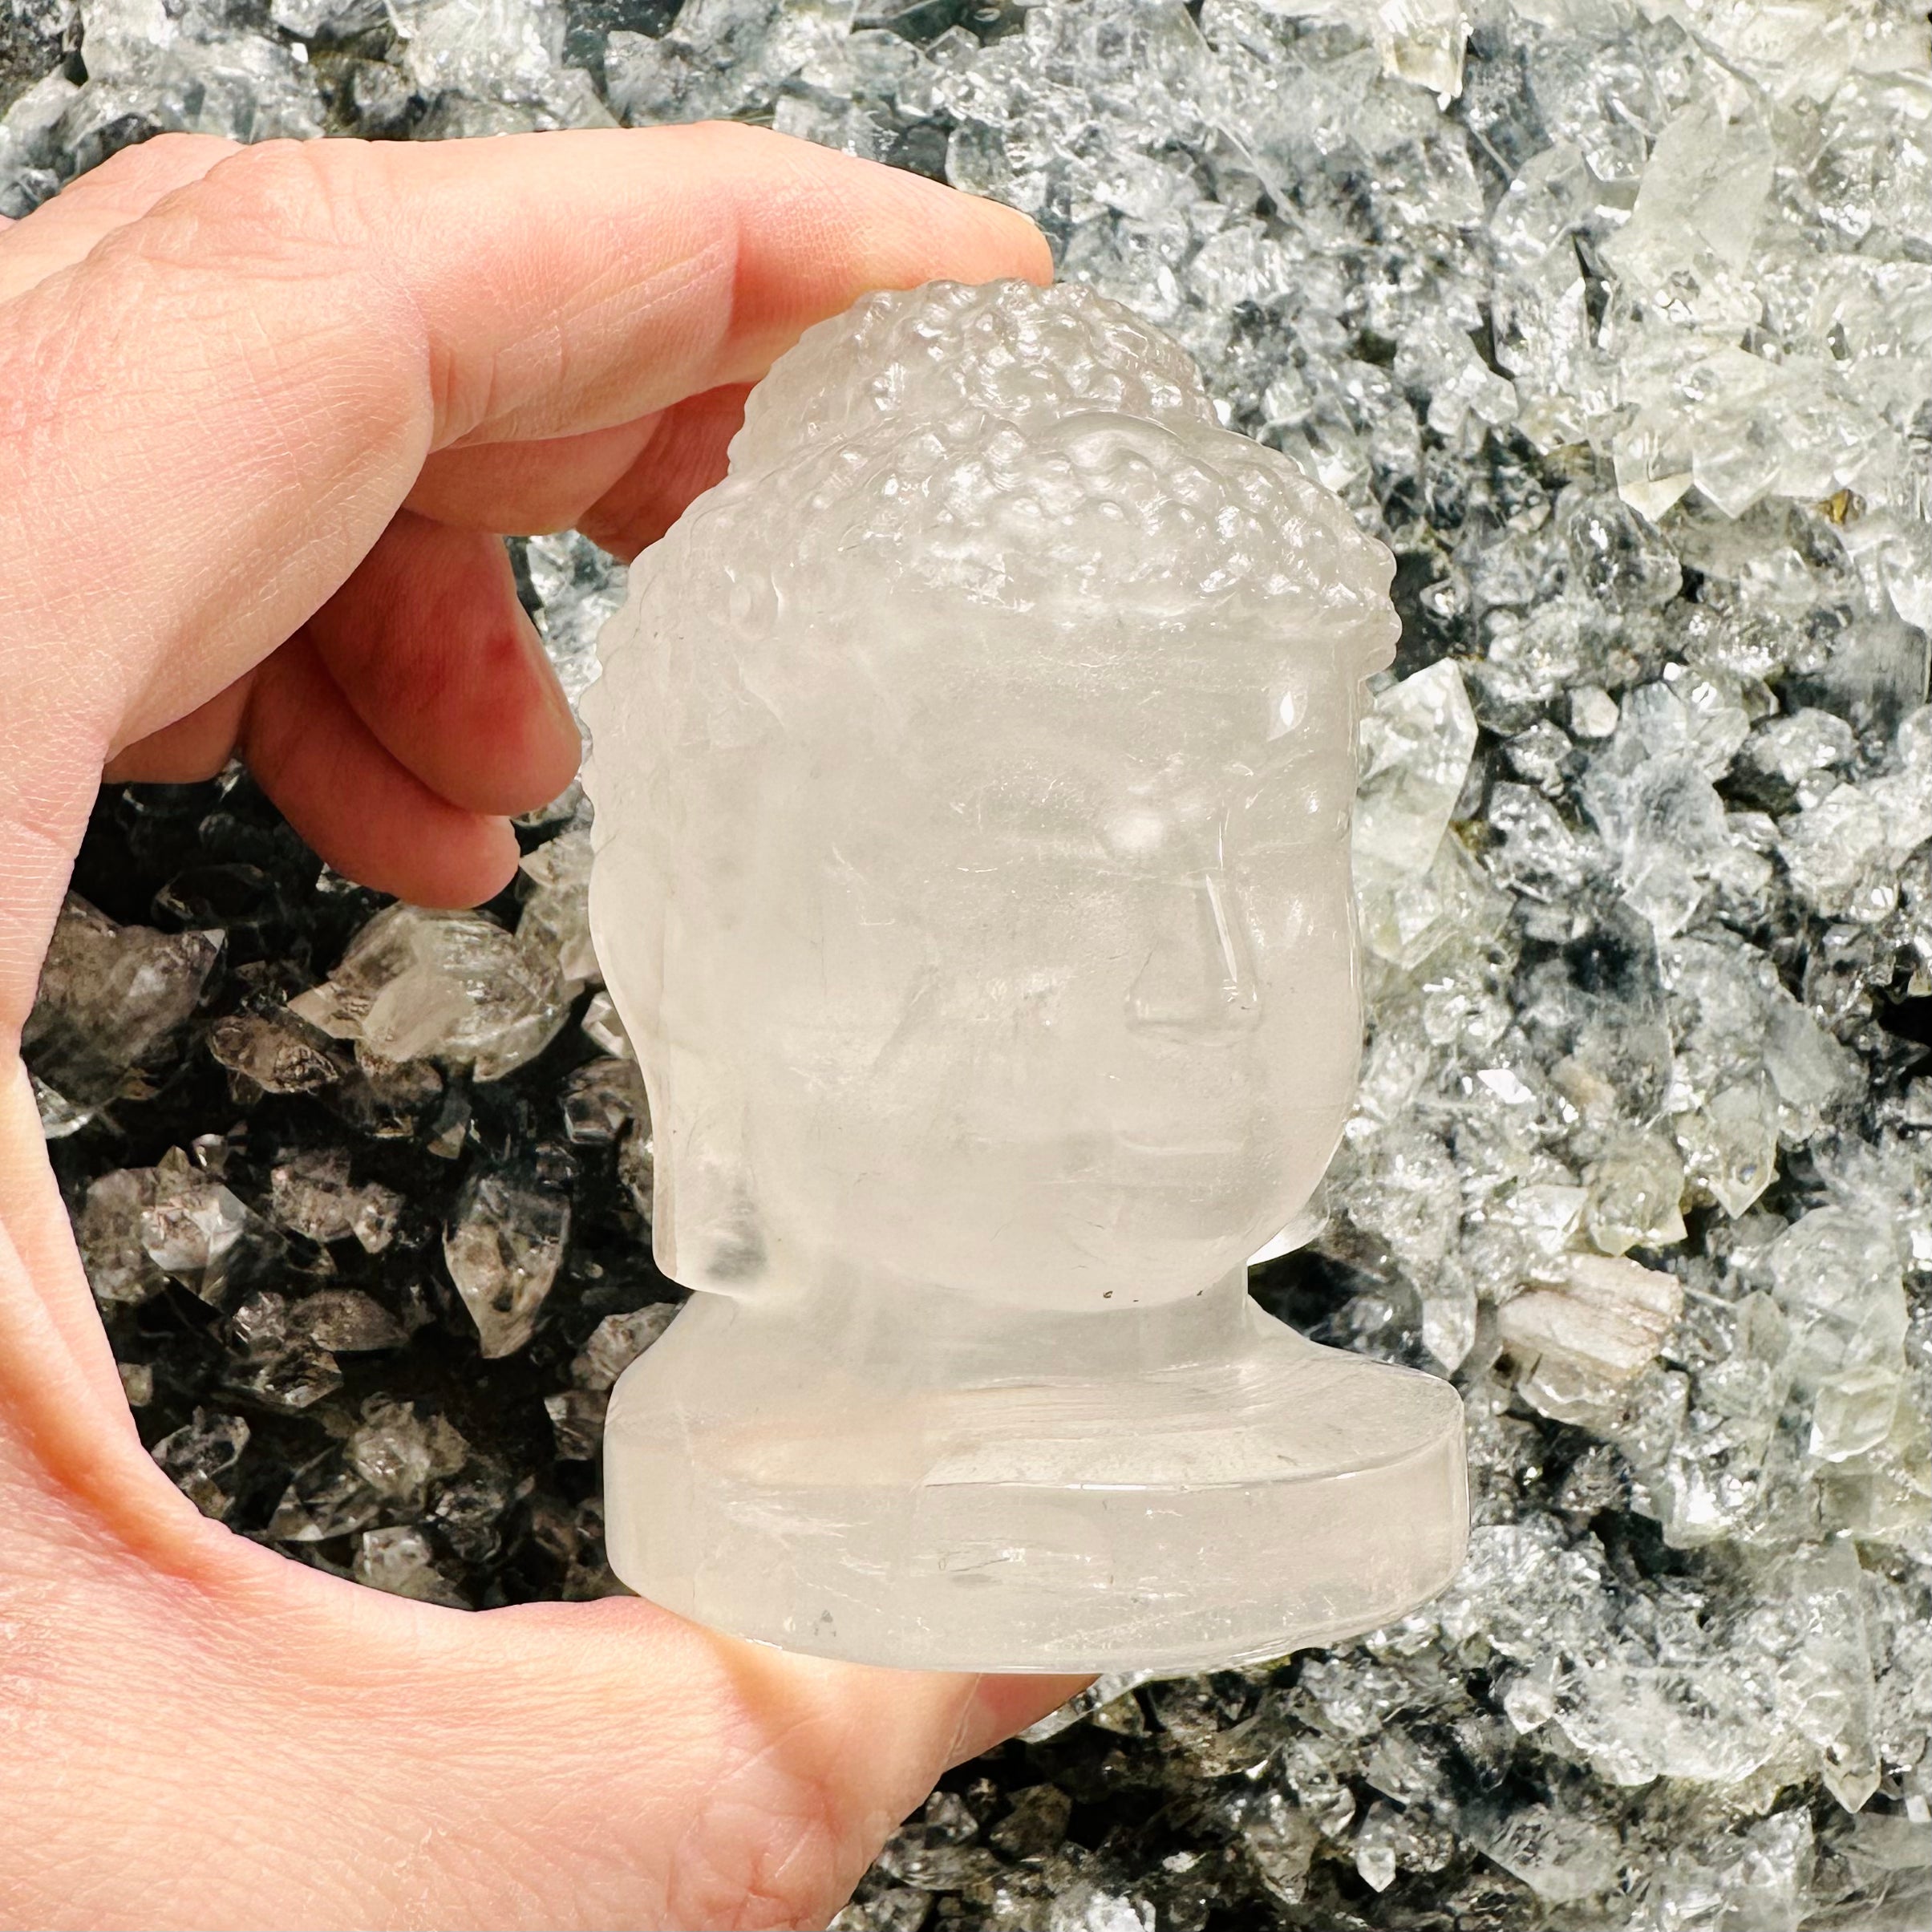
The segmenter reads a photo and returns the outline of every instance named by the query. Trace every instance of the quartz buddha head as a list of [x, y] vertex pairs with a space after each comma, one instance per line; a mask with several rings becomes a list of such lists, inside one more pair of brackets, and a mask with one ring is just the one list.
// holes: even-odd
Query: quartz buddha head
[[1331, 495], [1282, 456], [1221, 427], [1185, 353], [1126, 310], [1081, 287], [1006, 283], [880, 294], [808, 332], [751, 395], [730, 471], [636, 566], [588, 703], [596, 820], [591, 919], [608, 986], [643, 1063], [657, 1140], [656, 1249], [664, 1270], [686, 1284], [744, 1294], [832, 1279], [913, 1282], [1059, 1309], [1100, 1309], [1189, 1296], [1228, 1274], [1304, 1204], [1331, 1153], [1353, 1093], [1360, 1037], [1347, 840], [1359, 682], [1391, 646], [1391, 560]]

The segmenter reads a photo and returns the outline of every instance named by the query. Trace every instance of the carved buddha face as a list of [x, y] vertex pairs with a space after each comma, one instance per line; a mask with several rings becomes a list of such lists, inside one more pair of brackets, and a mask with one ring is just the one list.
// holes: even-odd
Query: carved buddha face
[[1387, 556], [1287, 460], [1221, 430], [1179, 350], [1084, 289], [1006, 285], [878, 296], [808, 334], [755, 394], [728, 478], [639, 564], [590, 707], [597, 823], [592, 918], [609, 985], [644, 1063], [658, 1140], [659, 1261], [681, 1281], [726, 1289], [841, 1274], [919, 1280], [1050, 1306], [1095, 1307], [1188, 1295], [1228, 1273], [1302, 1205], [1330, 1156], [1352, 1093], [1359, 1042], [1347, 842], [1357, 687], [1394, 634]]

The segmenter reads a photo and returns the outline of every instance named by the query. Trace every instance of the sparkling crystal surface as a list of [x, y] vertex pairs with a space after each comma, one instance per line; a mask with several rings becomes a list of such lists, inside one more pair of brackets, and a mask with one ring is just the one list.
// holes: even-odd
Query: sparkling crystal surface
[[[410, 65], [400, 31], [359, 0], [178, 14], [168, 45], [142, 40], [132, 5], [0, 4], [0, 213], [20, 214], [115, 148], [167, 125], [273, 133], [292, 115], [387, 137], [564, 118], [532, 83], [531, 39], [620, 118], [728, 111], [1000, 195], [1040, 214], [1063, 267], [1181, 337], [1225, 421], [1294, 454], [1395, 550], [1403, 634], [1391, 687], [1452, 660], [1479, 730], [1403, 957], [1371, 951], [1367, 1078], [1309, 1242], [1255, 1274], [1256, 1292], [1328, 1341], [1455, 1371], [1468, 1404], [1480, 1518], [1469, 1599], [1320, 1659], [1206, 1680], [1189, 1699], [1123, 1678], [1062, 1728], [948, 1776], [945, 1805], [866, 1880], [847, 1926], [1344, 1926], [1906, 1928], [1927, 1916], [1932, 1612], [1924, 1581], [1931, 1108], [1932, 866], [1911, 828], [1932, 590], [1923, 487], [1932, 279], [1923, 12], [1866, 0], [1471, 0], [1458, 93], [1397, 68], [1375, 0], [1092, 0], [849, 10], [570, 0], [558, 40], [537, 6], [463, 74]], [[538, 1058], [483, 1084], [457, 1059], [384, 1067], [273, 1016], [332, 971], [379, 902], [331, 888], [245, 783], [106, 796], [75, 887], [120, 927], [230, 938], [137, 1092], [85, 1103], [34, 1068], [68, 1198], [211, 1136], [229, 1150], [221, 1184], [270, 1229], [269, 1174], [294, 1152], [336, 1146], [408, 1204], [388, 1249], [285, 1237], [318, 1292], [366, 1292], [409, 1338], [403, 1347], [334, 1354], [346, 1388], [294, 1413], [230, 1388], [229, 1313], [265, 1288], [304, 1306], [301, 1281], [253, 1282], [217, 1308], [173, 1278], [103, 1305], [147, 1440], [245, 1418], [246, 1440], [161, 1457], [243, 1530], [346, 1574], [367, 1528], [418, 1527], [468, 1602], [607, 1590], [593, 1460], [558, 1461], [545, 1407], [605, 1317], [670, 1303], [618, 1160], [647, 1160], [649, 1140], [571, 1138], [563, 1099], [576, 1067], [626, 1050], [609, 1005], [587, 990]], [[531, 1341], [478, 1379], [476, 1328], [440, 1262], [440, 1234], [472, 1166], [546, 1148], [569, 1160], [570, 1239]], [[1685, 1312], [1616, 1407], [1565, 1422], [1537, 1407], [1555, 1371], [1500, 1332], [1565, 1254], [1603, 1252], [1649, 1217], [1626, 1257], [1681, 1282]], [[391, 1502], [342, 1464], [340, 1444], [372, 1394], [449, 1415], [472, 1448], [464, 1470]], [[521, 546], [519, 574], [574, 695], [622, 574], [576, 537]], [[1898, 1252], [1871, 1283], [1869, 1346], [1771, 1250], [1822, 1208], [1889, 1224]], [[242, 863], [260, 875], [233, 911], [188, 919], [159, 901], [185, 873]], [[1043, 1785], [1072, 1801], [1067, 1837], [1022, 1852], [998, 1835]], [[624, 67], [676, 25], [678, 43], [638, 64], [660, 94], [627, 105]], [[87, 1022], [109, 1069], [124, 1036], [107, 1011]], [[130, 1233], [122, 1280], [153, 1267]]]

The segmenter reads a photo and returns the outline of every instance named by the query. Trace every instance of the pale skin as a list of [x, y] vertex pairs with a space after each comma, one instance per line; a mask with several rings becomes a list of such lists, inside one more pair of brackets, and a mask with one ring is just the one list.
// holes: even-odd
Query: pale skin
[[376, 1594], [290, 1562], [201, 1517], [142, 1451], [51, 1176], [18, 1043], [99, 779], [191, 780], [240, 755], [322, 857], [367, 884], [431, 905], [474, 903], [503, 886], [516, 864], [508, 816], [562, 790], [577, 759], [577, 734], [514, 592], [497, 534], [576, 527], [626, 555], [650, 542], [721, 469], [744, 390], [802, 329], [873, 287], [1051, 273], [1044, 244], [1019, 216], [922, 181], [751, 129], [711, 127], [423, 144], [231, 144], [180, 136], [121, 153], [0, 236], [0, 1922], [18, 1926], [803, 1926], [822, 1923], [938, 1775], [1063, 1700], [1073, 1680], [885, 1672], [791, 1657], [725, 1640], [630, 1598], [464, 1614]]

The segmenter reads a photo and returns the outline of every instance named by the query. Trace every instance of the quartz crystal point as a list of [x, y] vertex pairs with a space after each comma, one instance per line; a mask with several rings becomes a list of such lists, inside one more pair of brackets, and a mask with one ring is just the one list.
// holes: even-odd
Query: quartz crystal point
[[358, 1059], [382, 1064], [426, 1058], [470, 1068], [479, 1080], [498, 1079], [535, 1057], [558, 1031], [568, 1014], [569, 991], [554, 954], [533, 936], [510, 934], [481, 914], [398, 905], [387, 907], [358, 934], [328, 981], [290, 1001], [291, 1012], [333, 1038], [355, 1042]]
[[[1286, 459], [1222, 429], [1186, 354], [1127, 310], [1079, 287], [1004, 284], [879, 294], [808, 333], [751, 397], [729, 474], [637, 568], [585, 710], [594, 735], [592, 925], [606, 982], [649, 1089], [659, 1265], [700, 1293], [614, 1392], [606, 1440], [610, 1556], [621, 1577], [668, 1606], [743, 1635], [877, 1663], [975, 1668], [1106, 1669], [1262, 1657], [1383, 1622], [1439, 1590], [1460, 1558], [1464, 1507], [1460, 1402], [1435, 1379], [1313, 1346], [1247, 1300], [1244, 1260], [1304, 1206], [1336, 1142], [1355, 1086], [1360, 1031], [1350, 893], [1350, 819], [1362, 678], [1388, 661], [1390, 561], [1335, 498]], [[1475, 728], [1456, 671], [1445, 666], [1407, 686], [1368, 842], [1398, 879], [1429, 867], [1468, 762]], [[472, 1283], [476, 1197], [452, 1236], [451, 1266], [493, 1354], [516, 1345], [526, 1295]], [[554, 1399], [561, 1453], [584, 1453], [593, 1403]]]
[[190, 1422], [154, 1443], [151, 1452], [155, 1460], [204, 1514], [218, 1520], [226, 1516], [234, 1502], [233, 1474], [251, 1434], [248, 1423], [238, 1416], [208, 1413], [196, 1407]]
[[460, 1195], [443, 1244], [446, 1266], [478, 1331], [483, 1356], [492, 1359], [512, 1354], [528, 1344], [562, 1260], [570, 1219], [569, 1200], [533, 1174], [488, 1169], [471, 1177]]
[[43, 966], [36, 1002], [22, 1032], [22, 1052], [34, 1075], [44, 1127], [51, 1139], [78, 1129], [99, 1107], [124, 1092], [137, 1095], [145, 1090], [140, 1072], [173, 1047], [174, 1037], [194, 1011], [222, 950], [220, 930], [164, 934], [146, 927], [119, 925], [75, 893], [65, 901]]
[[353, 1237], [367, 1253], [380, 1253], [392, 1240], [403, 1197], [377, 1184], [350, 1185], [350, 1160], [346, 1152], [317, 1150], [301, 1154], [271, 1170], [270, 1201], [274, 1217], [282, 1226], [322, 1244]]
[[197, 1169], [181, 1148], [169, 1148], [154, 1169], [112, 1170], [92, 1181], [75, 1223], [76, 1240], [95, 1296], [104, 1305], [142, 1302], [160, 1292], [166, 1279], [176, 1280], [211, 1303], [221, 1303], [239, 1282], [271, 1270], [283, 1245], [273, 1229], [217, 1178]]

